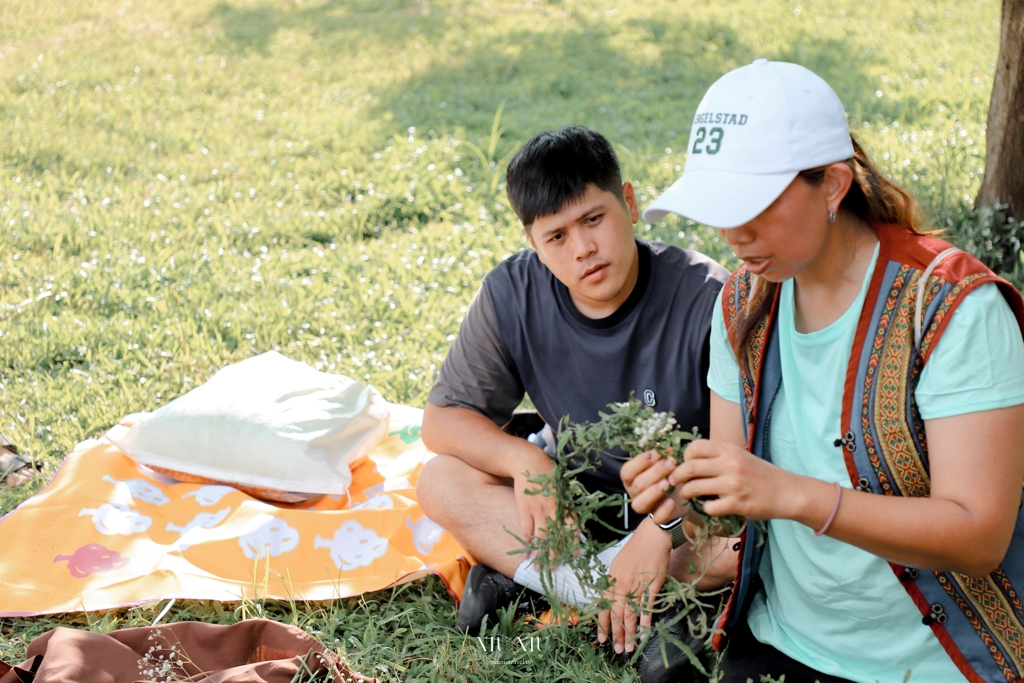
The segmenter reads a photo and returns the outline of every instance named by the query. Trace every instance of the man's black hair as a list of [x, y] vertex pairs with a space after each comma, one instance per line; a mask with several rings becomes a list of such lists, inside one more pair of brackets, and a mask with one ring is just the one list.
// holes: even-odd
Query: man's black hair
[[536, 218], [557, 213], [565, 206], [581, 200], [589, 184], [610, 192], [622, 199], [622, 181], [618, 160], [608, 140], [600, 134], [578, 125], [568, 125], [557, 130], [540, 133], [527, 142], [510, 162], [506, 177], [507, 194], [512, 207], [527, 230]]

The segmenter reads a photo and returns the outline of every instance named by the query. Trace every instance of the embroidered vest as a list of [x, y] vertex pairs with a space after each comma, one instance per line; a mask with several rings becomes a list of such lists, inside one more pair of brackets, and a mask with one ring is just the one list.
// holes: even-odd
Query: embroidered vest
[[[854, 488], [880, 495], [922, 497], [930, 494], [929, 460], [924, 425], [913, 395], [922, 371], [957, 306], [970, 291], [990, 281], [999, 285], [1024, 334], [1024, 297], [971, 256], [936, 238], [918, 235], [894, 225], [874, 225], [880, 241], [879, 254], [856, 331], [845, 380], [841, 425], [837, 425], [836, 447], [840, 447]], [[1024, 586], [1024, 513], [1021, 509], [1008, 552], [1000, 566], [986, 577], [973, 577], [953, 572], [935, 572], [889, 564], [954, 663], [972, 683], [989, 683], [1024, 680], [1024, 602], [1017, 591]], [[771, 311], [756, 329], [747, 355], [739, 360], [747, 450], [769, 461], [768, 437], [772, 406], [782, 381], [778, 331], [776, 321], [780, 287], [775, 285]], [[743, 617], [758, 587], [757, 571], [766, 540], [766, 529], [749, 524], [741, 539], [740, 563], [733, 593], [719, 621], [714, 647], [721, 651], [729, 630]], [[752, 276], [742, 267], [729, 278], [723, 296], [723, 315], [729, 330], [751, 294]], [[924, 292], [919, 296], [918, 287], [924, 281]]]

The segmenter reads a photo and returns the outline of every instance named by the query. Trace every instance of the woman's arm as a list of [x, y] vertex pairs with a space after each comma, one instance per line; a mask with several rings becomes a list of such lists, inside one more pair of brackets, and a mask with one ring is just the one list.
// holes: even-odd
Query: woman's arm
[[[1024, 405], [925, 421], [931, 476], [930, 498], [889, 497], [843, 488], [837, 514], [828, 530], [828, 535], [900, 564], [937, 571], [956, 571], [976, 576], [987, 574], [1002, 561], [1010, 542], [1024, 486]], [[705, 510], [712, 515], [738, 514], [753, 519], [791, 519], [818, 530], [831, 514], [836, 494], [832, 483], [786, 472], [737, 447], [734, 432], [730, 442], [696, 441], [685, 451], [686, 460], [668, 476], [668, 482], [678, 487], [672, 497], [718, 496], [704, 503]], [[723, 407], [712, 402], [712, 426], [714, 432], [716, 407]]]

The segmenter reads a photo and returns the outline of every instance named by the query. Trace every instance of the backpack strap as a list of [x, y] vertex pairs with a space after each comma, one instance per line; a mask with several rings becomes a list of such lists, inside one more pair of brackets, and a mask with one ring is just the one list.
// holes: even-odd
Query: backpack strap
[[936, 267], [947, 257], [959, 251], [956, 247], [950, 247], [936, 255], [926, 268], [918, 281], [918, 286], [915, 309], [914, 320], [914, 338], [915, 342], [914, 346], [915, 350], [919, 350], [921, 345], [923, 318], [925, 308], [924, 302], [928, 281]]

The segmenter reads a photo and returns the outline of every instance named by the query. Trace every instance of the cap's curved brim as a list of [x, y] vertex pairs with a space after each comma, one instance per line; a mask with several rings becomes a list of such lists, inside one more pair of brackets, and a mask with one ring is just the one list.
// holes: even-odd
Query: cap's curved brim
[[799, 172], [759, 175], [707, 170], [688, 171], [652, 203], [643, 213], [644, 221], [656, 222], [670, 212], [679, 214], [702, 224], [717, 228], [734, 228], [748, 222], [757, 216], [775, 201], [794, 179]]

